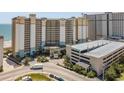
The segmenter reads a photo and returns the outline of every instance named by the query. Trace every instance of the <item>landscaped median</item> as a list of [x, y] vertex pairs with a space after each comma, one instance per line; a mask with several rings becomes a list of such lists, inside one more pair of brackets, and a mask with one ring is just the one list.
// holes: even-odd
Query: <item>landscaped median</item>
[[22, 78], [26, 76], [27, 76], [31, 77], [32, 81], [52, 81], [52, 79], [50, 79], [47, 75], [42, 73], [43, 74], [39, 73], [30, 73], [25, 75], [24, 75], [16, 78], [15, 81], [22, 81]]

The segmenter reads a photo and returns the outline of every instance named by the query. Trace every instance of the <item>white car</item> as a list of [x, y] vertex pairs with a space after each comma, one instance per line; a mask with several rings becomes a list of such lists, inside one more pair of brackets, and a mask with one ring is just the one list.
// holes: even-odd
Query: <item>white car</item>
[[38, 63], [33, 65], [29, 68], [34, 69], [43, 69], [43, 64], [42, 63]]
[[32, 81], [32, 78], [30, 76], [26, 76], [22, 78], [22, 81]]

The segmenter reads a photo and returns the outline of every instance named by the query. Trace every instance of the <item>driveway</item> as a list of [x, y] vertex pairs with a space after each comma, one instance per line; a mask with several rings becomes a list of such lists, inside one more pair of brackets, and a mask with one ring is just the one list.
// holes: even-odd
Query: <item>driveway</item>
[[[94, 81], [95, 80], [96, 82], [97, 79], [91, 79], [87, 78], [82, 75], [80, 75], [74, 72], [69, 70], [56, 65], [55, 63], [51, 62], [46, 62], [48, 63], [43, 63], [43, 72], [47, 73], [51, 73], [63, 78], [64, 80], [71, 81]], [[30, 70], [30, 68], [28, 65], [27, 67], [23, 66], [25, 67], [21, 67], [15, 68], [15, 69], [8, 72], [6, 72], [0, 73], [0, 80], [4, 81], [8, 80], [12, 81], [18, 77], [31, 72], [34, 73], [35, 72], [42, 73], [42, 70]]]

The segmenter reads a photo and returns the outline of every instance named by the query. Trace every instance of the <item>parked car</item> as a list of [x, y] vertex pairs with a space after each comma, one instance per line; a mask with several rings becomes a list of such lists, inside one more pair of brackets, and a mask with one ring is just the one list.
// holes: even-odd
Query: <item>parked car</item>
[[33, 65], [29, 68], [34, 69], [43, 69], [43, 64], [42, 63], [38, 63]]
[[26, 76], [22, 78], [22, 81], [32, 81], [32, 78], [30, 76]]
[[49, 77], [54, 78], [56, 76], [50, 73], [49, 76]]
[[50, 73], [49, 76], [50, 77], [55, 79], [59, 81], [64, 81], [64, 79], [55, 75]]
[[55, 79], [59, 81], [64, 81], [64, 79], [60, 77], [56, 76], [55, 75]]

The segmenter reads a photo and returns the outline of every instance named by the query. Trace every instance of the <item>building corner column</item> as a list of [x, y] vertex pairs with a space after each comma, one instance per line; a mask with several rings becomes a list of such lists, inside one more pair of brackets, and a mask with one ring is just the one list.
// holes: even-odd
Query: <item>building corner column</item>
[[42, 19], [42, 45], [41, 43], [42, 49], [45, 45], [46, 41], [46, 22], [47, 20], [46, 19]]
[[36, 15], [34, 14], [30, 14], [30, 55], [33, 55], [36, 50], [35, 44], [36, 45], [35, 43], [36, 33]]
[[60, 46], [61, 46], [65, 45], [65, 19], [60, 19]]

